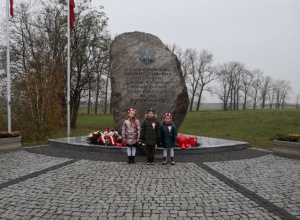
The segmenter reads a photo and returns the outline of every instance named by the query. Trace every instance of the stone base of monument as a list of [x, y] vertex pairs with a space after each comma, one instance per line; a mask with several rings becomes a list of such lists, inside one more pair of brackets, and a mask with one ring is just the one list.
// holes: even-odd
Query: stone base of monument
[[[183, 149], [176, 147], [174, 149], [176, 155], [181, 154], [202, 154], [214, 152], [230, 151], [235, 150], [239, 150], [247, 148], [248, 142], [235, 141], [231, 140], [220, 139], [207, 137], [202, 137], [196, 136], [198, 139], [198, 141], [201, 145], [198, 147]], [[127, 151], [126, 147], [96, 145], [86, 143], [87, 136], [81, 136], [77, 137], [71, 137], [55, 139], [48, 139], [50, 145], [53, 146], [67, 148], [74, 148], [86, 151], [96, 151], [108, 153], [118, 153], [123, 152], [125, 155]], [[158, 148], [155, 154], [162, 154], [164, 148]], [[188, 134], [184, 136], [189, 136]]]

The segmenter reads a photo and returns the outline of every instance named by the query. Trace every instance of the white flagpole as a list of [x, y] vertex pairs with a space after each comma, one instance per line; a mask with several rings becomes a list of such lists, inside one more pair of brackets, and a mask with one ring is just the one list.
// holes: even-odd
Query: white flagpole
[[11, 102], [10, 85], [11, 81], [10, 76], [10, 58], [9, 37], [9, 31], [10, 33], [9, 24], [9, 0], [6, 1], [7, 20], [7, 31], [6, 35], [7, 41], [7, 100], [8, 118], [8, 132], [11, 132]]
[[69, 138], [70, 136], [70, 0], [66, 1], [68, 2], [67, 9], [68, 7], [68, 26], [67, 24], [68, 32], [68, 53], [67, 70], [67, 106], [68, 118], [67, 133]]

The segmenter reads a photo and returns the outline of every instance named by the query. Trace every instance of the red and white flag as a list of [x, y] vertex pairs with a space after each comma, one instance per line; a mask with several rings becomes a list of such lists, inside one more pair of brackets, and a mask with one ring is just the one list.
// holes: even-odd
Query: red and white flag
[[[70, 7], [69, 5], [70, 9], [70, 30], [74, 29], [73, 28], [73, 25], [75, 21], [75, 14], [74, 12], [75, 4], [74, 0], [70, 0]], [[12, 1], [14, 0], [10, 0]]]
[[13, 6], [13, 0], [10, 0], [10, 14], [13, 18], [14, 17]]

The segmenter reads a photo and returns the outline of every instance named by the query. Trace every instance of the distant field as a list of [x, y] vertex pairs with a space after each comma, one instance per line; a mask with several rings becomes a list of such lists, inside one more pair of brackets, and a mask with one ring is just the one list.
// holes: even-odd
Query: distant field
[[231, 111], [196, 112], [189, 112], [179, 130], [182, 134], [183, 133], [212, 137], [249, 142], [249, 146], [265, 149], [272, 149], [272, 147], [270, 139], [277, 133], [300, 133], [300, 109], [277, 109], [269, 110], [263, 110]]
[[[300, 133], [300, 109], [274, 109], [272, 110], [266, 109], [264, 110], [229, 111], [211, 111], [189, 112], [179, 130], [180, 133], [233, 140], [245, 141], [250, 143], [248, 146], [270, 150], [272, 147], [270, 139], [277, 133]], [[77, 122], [77, 129], [71, 129], [71, 136], [87, 135], [93, 131], [106, 129], [108, 127], [113, 127], [113, 119], [112, 115], [84, 115], [82, 111]], [[62, 136], [60, 137], [66, 136], [66, 129], [62, 129], [60, 133], [57, 137]]]

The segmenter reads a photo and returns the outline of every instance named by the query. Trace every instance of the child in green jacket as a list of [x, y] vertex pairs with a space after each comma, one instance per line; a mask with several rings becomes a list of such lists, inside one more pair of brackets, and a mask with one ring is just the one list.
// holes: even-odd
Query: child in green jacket
[[154, 165], [154, 161], [155, 149], [157, 144], [160, 143], [160, 124], [156, 117], [154, 109], [149, 109], [147, 112], [146, 117], [142, 124], [141, 129], [141, 135], [140, 137], [141, 141], [144, 141], [146, 148], [147, 164], [150, 165]]

